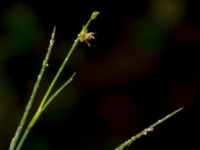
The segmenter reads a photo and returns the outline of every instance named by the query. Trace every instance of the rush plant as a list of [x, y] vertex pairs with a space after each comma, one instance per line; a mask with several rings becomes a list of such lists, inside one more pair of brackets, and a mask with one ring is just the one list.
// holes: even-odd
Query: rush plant
[[[10, 145], [9, 150], [20, 150], [26, 139], [31, 130], [42, 114], [47, 108], [49, 105], [56, 97], [73, 79], [76, 74], [77, 73], [73, 73], [70, 78], [66, 80], [66, 82], [61, 85], [57, 90], [52, 93], [52, 90], [57, 81], [66, 65], [70, 58], [70, 57], [80, 42], [85, 42], [89, 47], [90, 45], [89, 41], [93, 39], [95, 39], [94, 34], [94, 32], [88, 32], [88, 28], [91, 22], [96, 19], [99, 14], [99, 12], [98, 11], [94, 11], [91, 15], [89, 19], [77, 36], [67, 54], [60, 67], [59, 67], [57, 72], [51, 82], [38, 107], [37, 110], [33, 116], [29, 121], [27, 119], [33, 103], [39, 87], [46, 69], [48, 66], [48, 62], [54, 44], [54, 40], [56, 31], [56, 27], [54, 27], [49, 44], [49, 46], [45, 57], [43, 61], [41, 69], [38, 75], [30, 97], [27, 104], [23, 114], [20, 122], [14, 136], [11, 141]], [[158, 125], [162, 123], [183, 109], [184, 108], [179, 108], [165, 117], [159, 120], [158, 121], [131, 138], [123, 143], [118, 147], [114, 150], [121, 150], [128, 146], [143, 135], [145, 135], [150, 132]]]

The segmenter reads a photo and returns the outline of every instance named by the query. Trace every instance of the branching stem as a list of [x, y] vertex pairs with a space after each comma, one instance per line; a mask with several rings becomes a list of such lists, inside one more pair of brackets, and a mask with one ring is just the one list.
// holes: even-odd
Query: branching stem
[[87, 29], [91, 22], [91, 21], [95, 19], [99, 13], [100, 12], [94, 11], [86, 24], [82, 29], [75, 40], [64, 60], [57, 72], [46, 92], [35, 114], [25, 129], [25, 130], [18, 143], [18, 140], [20, 136], [20, 134], [25, 124], [25, 123], [27, 116], [32, 104], [32, 99], [34, 98], [40, 83], [42, 77], [45, 69], [48, 65], [47, 61], [49, 57], [50, 52], [52, 48], [55, 34], [55, 27], [53, 32], [51, 41], [50, 42], [50, 46], [49, 46], [47, 55], [43, 63], [41, 71], [38, 76], [38, 80], [40, 80], [36, 82], [36, 85], [33, 90], [33, 94], [32, 94], [24, 114], [25, 114], [22, 118], [22, 120], [19, 127], [18, 128], [18, 132], [17, 130], [16, 135], [13, 139], [10, 148], [10, 150], [15, 150], [15, 146], [16, 148], [16, 150], [20, 150], [31, 129], [35, 124], [41, 115], [47, 107], [52, 101], [72, 80], [75, 75], [75, 73], [56, 91], [49, 99], [49, 96], [54, 86], [67, 63], [70, 57], [77, 46], [80, 40], [80, 34], [82, 33], [86, 33]]

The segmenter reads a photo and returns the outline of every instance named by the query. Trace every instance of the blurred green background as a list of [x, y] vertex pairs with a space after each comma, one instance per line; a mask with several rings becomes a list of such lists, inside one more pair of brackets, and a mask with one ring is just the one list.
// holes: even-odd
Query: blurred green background
[[170, 112], [180, 107], [185, 107], [184, 111], [157, 128], [154, 132], [140, 139], [127, 149], [141, 150], [146, 149], [162, 150], [177, 149], [188, 150], [200, 149], [197, 136], [199, 132], [199, 123], [200, 63], [199, 55], [200, 41], [200, 7], [198, 0], [137, 0], [130, 1], [94, 0], [55, 1], [49, 2], [34, 0], [18, 1], [6, 0], [0, 2], [0, 149], [6, 150], [13, 136], [30, 94], [46, 52], [54, 24], [57, 28], [55, 44], [45, 76], [34, 104], [32, 114], [37, 107], [46, 89], [78, 33], [89, 17], [92, 11], [97, 10], [101, 12], [99, 18], [93, 22], [89, 29], [95, 32], [96, 39], [90, 42], [92, 46], [88, 47], [85, 43], [79, 45], [58, 82], [58, 86], [69, 77], [72, 72], [76, 71], [77, 75], [71, 85], [64, 90], [50, 106], [40, 119], [29, 135], [23, 148], [25, 150], [55, 150], [59, 149], [104, 150], [111, 150], [128, 138]]

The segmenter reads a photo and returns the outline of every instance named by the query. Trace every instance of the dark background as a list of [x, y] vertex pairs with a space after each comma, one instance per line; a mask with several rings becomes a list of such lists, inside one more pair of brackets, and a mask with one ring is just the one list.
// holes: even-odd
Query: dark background
[[37, 107], [44, 93], [71, 45], [84, 24], [94, 10], [100, 11], [100, 16], [90, 25], [89, 30], [95, 32], [96, 39], [90, 42], [92, 47], [88, 47], [85, 43], [80, 44], [72, 56], [61, 77], [58, 82], [57, 87], [62, 83], [76, 70], [77, 74], [74, 80], [56, 99], [42, 116], [34, 127], [27, 139], [22, 149], [31, 150], [55, 150], [60, 149], [95, 150], [111, 150], [128, 138], [172, 111], [180, 107], [185, 107], [183, 111], [158, 127], [151, 133], [135, 142], [127, 149], [140, 150], [146, 149], [163, 150], [175, 149], [182, 150], [199, 150], [199, 123], [200, 63], [199, 49], [200, 45], [200, 6], [198, 0], [135, 0], [131, 1], [97, 0], [51, 1], [28, 0], [26, 1], [0, 1], [0, 150], [8, 149], [9, 142], [13, 136], [30, 94], [46, 52], [54, 24], [57, 28], [56, 41], [45, 76], [34, 104], [32, 114]]

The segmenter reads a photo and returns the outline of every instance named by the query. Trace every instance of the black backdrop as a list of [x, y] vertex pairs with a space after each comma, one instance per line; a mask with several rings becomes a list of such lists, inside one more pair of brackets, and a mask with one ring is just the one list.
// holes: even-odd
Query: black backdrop
[[199, 41], [200, 37], [199, 16], [199, 8], [198, 1], [163, 0], [117, 1], [97, 1], [92, 0], [56, 1], [48, 2], [46, 1], [0, 1], [0, 48], [1, 52], [0, 71], [0, 148], [6, 150], [13, 135], [30, 93], [46, 50], [53, 26], [57, 26], [56, 40], [55, 45], [45, 77], [33, 107], [34, 111], [46, 89], [70, 46], [80, 30], [89, 17], [92, 11], [96, 10], [100, 11], [100, 16], [90, 25], [89, 30], [95, 32], [96, 39], [91, 42], [91, 48], [84, 43], [79, 45], [59, 80], [58, 85], [62, 83], [73, 71], [78, 72], [73, 83], [53, 102], [34, 127], [26, 141], [23, 149], [40, 149], [44, 150], [63, 149], [85, 149], [106, 150], [113, 149], [122, 142], [168, 113], [180, 107], [185, 107], [183, 111], [155, 129], [151, 134], [143, 137], [134, 143], [128, 148], [133, 150], [150, 149], [185, 149], [194, 150], [198, 149], [199, 119], [199, 81], [200, 77], [199, 70]]

